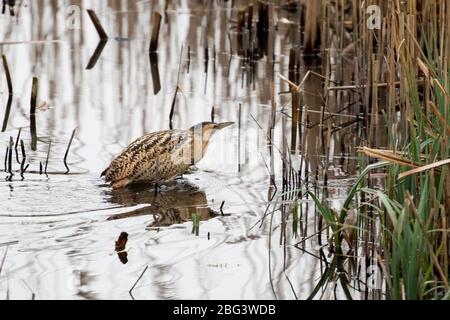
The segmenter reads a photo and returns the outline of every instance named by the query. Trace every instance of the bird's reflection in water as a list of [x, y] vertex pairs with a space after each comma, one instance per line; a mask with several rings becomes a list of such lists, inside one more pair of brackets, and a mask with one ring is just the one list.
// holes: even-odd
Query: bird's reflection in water
[[108, 200], [114, 203], [126, 206], [130, 206], [142, 204], [147, 204], [148, 206], [124, 213], [111, 216], [107, 220], [112, 220], [138, 216], [143, 215], [153, 215], [154, 221], [148, 227], [152, 228], [172, 225], [182, 223], [191, 220], [192, 214], [197, 213], [202, 221], [215, 217], [218, 214], [208, 207], [208, 202], [205, 193], [199, 189], [196, 185], [183, 181], [179, 181], [169, 182], [160, 187], [159, 192], [155, 192], [154, 187], [147, 185], [126, 187], [110, 191], [111, 198]]

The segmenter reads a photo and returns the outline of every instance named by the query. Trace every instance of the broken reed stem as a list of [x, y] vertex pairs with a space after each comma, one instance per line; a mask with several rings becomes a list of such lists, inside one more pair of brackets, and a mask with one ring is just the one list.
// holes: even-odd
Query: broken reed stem
[[[51, 146], [51, 141], [49, 141], [49, 142], [46, 158], [44, 173], [47, 175], [47, 171], [49, 158]], [[42, 173], [42, 163], [39, 164], [41, 164], [41, 168], [40, 172]]]
[[161, 19], [162, 18], [160, 13], [156, 12], [154, 12], [153, 15], [154, 22], [153, 26], [151, 40], [149, 49], [151, 53], [157, 51], [158, 42]]
[[18, 134], [16, 138], [15, 146], [15, 150], [16, 158], [17, 163], [20, 163], [18, 157], [18, 146], [22, 128], [19, 128]]
[[9, 142], [8, 155], [8, 172], [10, 175], [8, 180], [11, 181], [14, 174], [13, 175], [12, 168], [12, 150], [14, 143], [14, 141], [12, 137], [10, 136]]
[[187, 57], [187, 74], [189, 74], [190, 67], [191, 55], [190, 46], [188, 46]]
[[211, 122], [214, 123], [215, 117], [215, 108], [216, 107], [212, 106], [211, 113]]
[[24, 173], [28, 167], [29, 166], [25, 167], [26, 156], [24, 144], [23, 140], [21, 138], [20, 143], [22, 156], [22, 160], [20, 164], [20, 173], [23, 180], [24, 177], [23, 175]]
[[0, 275], [1, 273], [1, 272], [3, 268], [4, 263], [6, 259], [7, 254], [9, 246], [10, 245], [7, 245], [4, 253], [3, 256], [0, 266]]
[[76, 131], [76, 127], [72, 132], [72, 134], [67, 147], [64, 158], [64, 164], [66, 168], [66, 170], [65, 174], [67, 174], [71, 171], [70, 170], [67, 164], [67, 158], [69, 151], [71, 145]]
[[4, 171], [6, 174], [7, 170], [8, 156], [9, 152], [9, 148], [7, 145], [6, 150], [4, 161]]
[[12, 105], [13, 95], [9, 95], [6, 108], [5, 111], [3, 123], [2, 128], [2, 132], [6, 131], [6, 129], [8, 121], [11, 108]]
[[108, 36], [102, 26], [95, 12], [91, 9], [87, 9], [87, 11], [91, 20], [92, 21], [97, 32], [100, 38], [100, 39], [104, 40], [108, 39]]
[[3, 133], [6, 129], [12, 103], [13, 93], [13, 89], [11, 77], [6, 57], [5, 55], [2, 55], [3, 64], [5, 72], [7, 82], [8, 90], [9, 95], [7, 105], [5, 112], [4, 119], [2, 127], [2, 131]]
[[160, 91], [161, 87], [159, 72], [158, 67], [158, 56], [157, 52], [150, 52], [149, 55], [151, 69], [151, 73], [153, 85], [154, 93], [155, 95]]
[[247, 24], [247, 26], [246, 26], [248, 30], [251, 30], [252, 28], [253, 12], [253, 6], [251, 3], [248, 7]]
[[204, 73], [208, 73], [209, 57], [209, 48], [206, 46], [204, 49]]
[[36, 123], [36, 119], [35, 115], [36, 109], [36, 104], [38, 88], [38, 79], [37, 77], [33, 77], [32, 83], [32, 87], [30, 103], [30, 121], [31, 143], [31, 149], [36, 152], [37, 146], [37, 142]]
[[241, 162], [240, 164], [241, 156], [240, 154], [241, 150], [241, 103], [239, 103], [238, 114], [238, 172], [242, 171], [241, 170]]
[[181, 71], [182, 61], [183, 45], [182, 45], [180, 53], [180, 56], [178, 70], [177, 78], [176, 87], [174, 95], [171, 106], [169, 117], [169, 123], [170, 129], [173, 129], [172, 123], [172, 119], [174, 114], [174, 110], [176, 102], [177, 95], [179, 90], [179, 83]]
[[3, 53], [2, 58], [3, 64], [5, 72], [7, 82], [8, 90], [9, 95], [13, 95], [13, 89], [11, 77], [7, 61], [6, 57]]
[[223, 217], [224, 215], [223, 209], [225, 202], [225, 201], [222, 201], [221, 205], [220, 206], [220, 212]]

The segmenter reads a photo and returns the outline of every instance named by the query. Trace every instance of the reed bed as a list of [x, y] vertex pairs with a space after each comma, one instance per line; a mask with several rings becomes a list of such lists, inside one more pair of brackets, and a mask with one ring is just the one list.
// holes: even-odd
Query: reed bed
[[[308, 204], [304, 202], [305, 197], [313, 200], [318, 217], [316, 239], [322, 249], [327, 249], [329, 254], [322, 275], [308, 298], [319, 298], [328, 290], [338, 290], [337, 295], [349, 299], [450, 299], [449, 276], [449, 248], [450, 176], [448, 170], [450, 147], [448, 139], [450, 131], [449, 101], [450, 85], [448, 35], [450, 31], [450, 2], [441, 0], [383, 1], [337, 1], [321, 1], [319, 5], [306, 1], [304, 11], [308, 17], [323, 17], [315, 26], [309, 18], [300, 25], [304, 35], [303, 50], [308, 54], [317, 50], [321, 59], [320, 72], [309, 72], [299, 81], [291, 74], [281, 80], [290, 86], [292, 94], [292, 121], [290, 145], [284, 156], [297, 153], [306, 154], [316, 147], [328, 156], [331, 146], [341, 145], [341, 153], [347, 148], [358, 148], [359, 158], [355, 164], [359, 169], [359, 174], [340, 209], [336, 210], [328, 200], [327, 182], [329, 173], [327, 160], [315, 164], [305, 159], [292, 175], [286, 174], [282, 197], [284, 201], [288, 195], [296, 195], [288, 210], [280, 209], [283, 229], [287, 226], [285, 214], [289, 212], [294, 238], [302, 234], [298, 229]], [[369, 28], [368, 21], [376, 5], [379, 10], [379, 24], [374, 28]], [[321, 92], [312, 92], [308, 85], [312, 76], [320, 81]], [[310, 113], [314, 94], [321, 99], [317, 113]], [[312, 178], [323, 183], [312, 188], [308, 181]], [[308, 136], [317, 132], [318, 142], [314, 145]], [[291, 183], [294, 175], [302, 184]], [[295, 62], [295, 51], [291, 51], [291, 59]], [[290, 62], [290, 71], [296, 65]], [[273, 213], [279, 209], [275, 204]]]

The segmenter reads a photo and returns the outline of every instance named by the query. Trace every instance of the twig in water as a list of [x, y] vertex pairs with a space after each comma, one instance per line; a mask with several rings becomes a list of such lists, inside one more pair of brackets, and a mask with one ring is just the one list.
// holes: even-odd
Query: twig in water
[[215, 108], [216, 107], [212, 106], [211, 113], [211, 122], [215, 123], [214, 122], [215, 114]]
[[7, 145], [6, 150], [4, 162], [4, 171], [6, 174], [8, 167], [7, 169], [8, 158], [9, 152], [9, 148]]
[[20, 163], [18, 157], [18, 146], [21, 133], [22, 128], [19, 128], [18, 134], [16, 138], [15, 146], [15, 150], [16, 158], [17, 163]]
[[11, 241], [3, 243], [0, 243], [0, 247], [4, 246], [8, 246], [17, 244], [20, 242], [16, 240], [15, 241]]
[[31, 293], [31, 300], [35, 300], [35, 294], [31, 287], [30, 287], [24, 279], [22, 279], [23, 282], [27, 288], [28, 288]]
[[134, 300], [134, 295], [133, 297], [132, 292], [135, 287], [140, 280], [143, 276], [146, 271], [147, 271], [148, 267], [148, 264], [143, 271], [134, 284], [129, 291], [129, 293], [132, 299]]
[[22, 160], [20, 164], [20, 174], [22, 179], [24, 179], [24, 177], [23, 175], [25, 171], [28, 167], [29, 166], [25, 167], [26, 156], [24, 144], [23, 140], [22, 139], [20, 140], [22, 156]]
[[31, 143], [31, 148], [34, 152], [37, 148], [37, 143], [36, 124], [36, 119], [35, 115], [36, 107], [36, 103], [38, 88], [38, 81], [37, 77], [33, 77], [32, 83], [32, 87], [30, 103], [30, 121]]
[[[51, 146], [51, 141], [49, 141], [49, 143], [46, 159], [44, 172], [47, 176], [47, 170], [49, 158]], [[41, 162], [41, 167], [40, 171], [42, 174], [42, 164]]]
[[0, 266], [0, 275], [2, 270], [4, 264], [4, 260], [5, 261], [9, 246], [10, 245], [8, 245], [5, 250]]
[[190, 46], [188, 46], [187, 57], [187, 74], [189, 74], [190, 66], [191, 57]]
[[8, 151], [9, 149], [8, 156], [8, 171], [10, 175], [8, 181], [11, 181], [14, 175], [12, 171], [12, 150], [14, 143], [13, 138], [10, 136], [9, 146]]
[[64, 164], [66, 168], [66, 170], [65, 174], [69, 173], [70, 171], [70, 170], [67, 164], [67, 158], [70, 147], [75, 134], [76, 128], [72, 131], [72, 134], [67, 147], [64, 158]]
[[104, 40], [109, 38], [102, 26], [96, 14], [92, 9], [88, 9], [87, 11], [91, 20], [93, 23], [96, 30], [99, 35], [100, 39]]

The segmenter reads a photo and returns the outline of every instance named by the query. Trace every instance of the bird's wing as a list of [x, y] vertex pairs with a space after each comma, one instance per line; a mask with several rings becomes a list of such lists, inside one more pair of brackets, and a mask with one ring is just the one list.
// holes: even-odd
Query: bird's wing
[[116, 181], [130, 177], [133, 173], [136, 167], [143, 162], [150, 161], [155, 161], [158, 155], [168, 154], [172, 154], [178, 150], [181, 144], [185, 143], [187, 138], [189, 140], [189, 132], [182, 130], [166, 130], [145, 135], [135, 140], [126, 148], [113, 160], [108, 168], [103, 171], [102, 176], [105, 176], [106, 181]]

